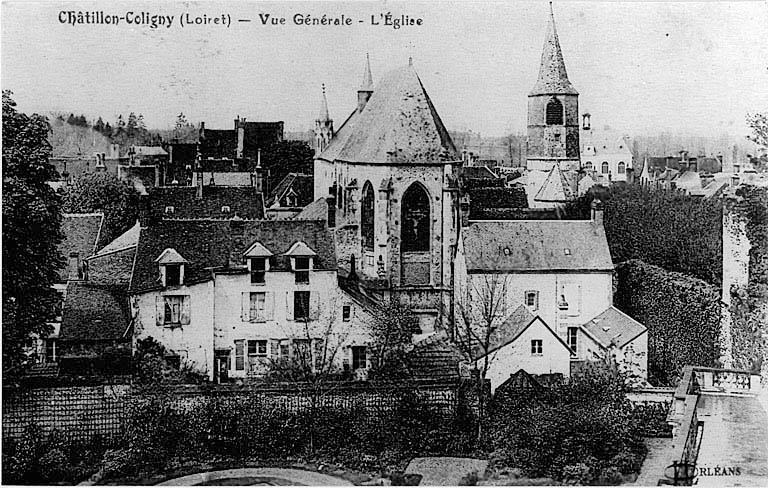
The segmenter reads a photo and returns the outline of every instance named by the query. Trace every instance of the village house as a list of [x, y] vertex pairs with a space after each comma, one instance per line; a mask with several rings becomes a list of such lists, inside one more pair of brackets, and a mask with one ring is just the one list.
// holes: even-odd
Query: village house
[[313, 202], [313, 179], [312, 175], [296, 173], [288, 173], [275, 187], [271, 192], [266, 204], [267, 209], [266, 211], [268, 219], [282, 219], [291, 218], [295, 216], [306, 206]]
[[627, 136], [616, 133], [609, 129], [599, 130], [591, 127], [590, 114], [584, 114], [581, 135], [582, 148], [581, 153], [582, 168], [585, 174], [590, 176], [597, 184], [607, 185], [614, 182], [632, 182], [634, 170], [634, 157], [631, 150], [631, 142]]
[[366, 345], [368, 341], [363, 324], [370, 319], [364, 309], [338, 287], [333, 239], [323, 221], [168, 220], [141, 229], [130, 292], [132, 300], [136, 338], [153, 337], [184, 362], [207, 374], [216, 381], [257, 377], [267, 373], [269, 364], [307, 353], [318, 362], [331, 351], [337, 366], [352, 373], [368, 368]]

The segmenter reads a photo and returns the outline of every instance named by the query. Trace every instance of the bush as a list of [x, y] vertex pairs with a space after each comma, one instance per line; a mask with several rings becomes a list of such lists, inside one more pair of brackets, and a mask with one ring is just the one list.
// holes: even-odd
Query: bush
[[649, 381], [658, 385], [675, 385], [684, 365], [716, 367], [720, 353], [720, 292], [718, 288], [703, 281], [680, 273], [670, 272], [634, 259], [616, 267], [617, 285], [614, 302], [617, 307], [646, 326], [648, 330], [648, 359]]
[[573, 484], [583, 484], [596, 481], [605, 468], [612, 467], [614, 461], [623, 463], [621, 467], [636, 466], [626, 459], [627, 454], [617, 457], [621, 453], [631, 453], [641, 460], [646, 451], [641, 436], [641, 427], [626, 396], [624, 377], [604, 371], [588, 371], [584, 375], [571, 378], [570, 382], [555, 386], [543, 391], [524, 390], [493, 400], [490, 405], [488, 426], [483, 444], [491, 453], [492, 464], [499, 466], [517, 466], [525, 476], [534, 478], [546, 476]]
[[67, 477], [70, 468], [69, 464], [70, 462], [68, 457], [60, 448], [52, 448], [45, 453], [39, 460], [39, 473], [44, 480], [51, 481], [61, 480]]

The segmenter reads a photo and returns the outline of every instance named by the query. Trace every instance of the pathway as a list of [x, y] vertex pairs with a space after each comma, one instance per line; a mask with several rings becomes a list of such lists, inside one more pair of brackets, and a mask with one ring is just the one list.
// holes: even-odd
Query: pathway
[[319, 473], [295, 469], [273, 468], [242, 468], [217, 471], [204, 472], [169, 480], [158, 484], [166, 486], [194, 486], [209, 485], [222, 486], [235, 485], [239, 486], [252, 485], [264, 485], [321, 486], [352, 486], [351, 482], [343, 479]]

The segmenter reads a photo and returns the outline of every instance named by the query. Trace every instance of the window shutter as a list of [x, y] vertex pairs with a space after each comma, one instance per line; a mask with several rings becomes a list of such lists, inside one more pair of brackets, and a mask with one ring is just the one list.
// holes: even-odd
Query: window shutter
[[286, 302], [287, 316], [287, 320], [293, 320], [294, 318], [294, 292], [286, 292]]
[[243, 292], [241, 295], [242, 301], [241, 299], [242, 304], [241, 309], [241, 321], [245, 322], [249, 321], [250, 317], [250, 294], [247, 292]]
[[269, 339], [269, 356], [272, 361], [275, 362], [279, 359], [280, 349], [280, 339]]
[[156, 325], [161, 326], [164, 324], [165, 305], [163, 296], [156, 296]]
[[266, 320], [274, 320], [274, 292], [266, 292], [265, 299], [265, 316]]
[[182, 301], [180, 321], [181, 325], [189, 325], [191, 320], [190, 311], [190, 304], [191, 300], [189, 295], [185, 295], [187, 296], [183, 296]]
[[320, 306], [319, 293], [315, 292], [310, 292], [309, 309], [309, 316], [311, 320], [318, 320], [320, 313]]

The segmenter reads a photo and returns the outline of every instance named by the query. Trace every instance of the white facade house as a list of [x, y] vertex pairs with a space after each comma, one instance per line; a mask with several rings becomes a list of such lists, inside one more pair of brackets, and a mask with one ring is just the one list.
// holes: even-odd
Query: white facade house
[[589, 175], [596, 175], [610, 182], [622, 182], [631, 181], [630, 176], [634, 170], [634, 163], [631, 148], [631, 142], [628, 137], [608, 131], [604, 131], [588, 128], [581, 131], [582, 150], [581, 155], [582, 169]]
[[[577, 221], [549, 220], [470, 221], [470, 226], [463, 228], [454, 268], [456, 274], [455, 295], [457, 327], [461, 327], [468, 316], [482, 328], [490, 321], [500, 338], [494, 338], [500, 350], [493, 356], [494, 364], [489, 371], [494, 385], [501, 383], [520, 368], [531, 374], [561, 373], [567, 376], [571, 373], [567, 367], [563, 372], [563, 357], [558, 341], [569, 350], [568, 361], [591, 361], [606, 357], [606, 352], [617, 359], [639, 363], [633, 369], [644, 379], [647, 375], [647, 336], [645, 327], [613, 307], [613, 266], [602, 222], [602, 210], [593, 209], [592, 220]], [[559, 341], [551, 339], [539, 358], [531, 356], [528, 342], [530, 333], [542, 334], [549, 329]], [[494, 320], [488, 320], [489, 305], [493, 310]], [[469, 303], [470, 312], [465, 311], [461, 303]], [[518, 334], [514, 332], [524, 327], [529, 327]], [[510, 335], [520, 338], [509, 341]]]
[[136, 338], [153, 337], [183, 362], [205, 373], [213, 380], [262, 376], [272, 362], [308, 354], [319, 369], [322, 357], [331, 358], [338, 369], [364, 370], [368, 367], [366, 322], [371, 318], [363, 306], [339, 289], [332, 237], [322, 221], [226, 221], [193, 220], [189, 221], [167, 221], [142, 229], [130, 291], [134, 316]]

